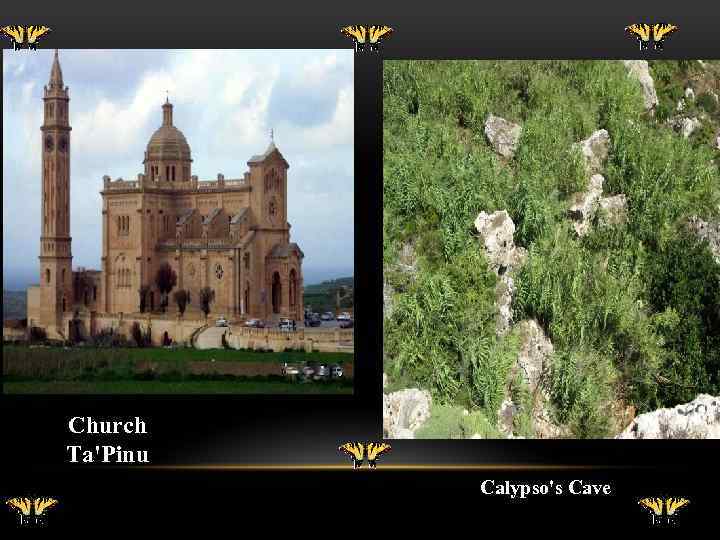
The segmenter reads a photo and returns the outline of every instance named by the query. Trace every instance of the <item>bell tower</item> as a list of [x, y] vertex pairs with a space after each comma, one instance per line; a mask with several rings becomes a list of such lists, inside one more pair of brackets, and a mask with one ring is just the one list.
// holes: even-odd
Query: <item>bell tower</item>
[[47, 329], [49, 337], [54, 333], [65, 334], [62, 322], [62, 312], [70, 311], [72, 304], [72, 261], [70, 227], [70, 146], [69, 101], [68, 87], [64, 87], [57, 49], [56, 49], [50, 76], [49, 84], [44, 88], [44, 122], [41, 127], [42, 139], [42, 203], [40, 261], [40, 324]]

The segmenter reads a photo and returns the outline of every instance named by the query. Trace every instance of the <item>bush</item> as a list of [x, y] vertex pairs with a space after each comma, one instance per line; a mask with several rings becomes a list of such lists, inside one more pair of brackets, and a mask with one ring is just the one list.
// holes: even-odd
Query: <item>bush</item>
[[415, 433], [415, 439], [458, 439], [469, 438], [475, 435], [479, 435], [483, 438], [501, 438], [500, 434], [496, 427], [491, 423], [483, 413], [478, 411], [465, 414], [462, 408], [443, 405], [432, 405], [431, 410], [431, 416]]
[[709, 92], [705, 92], [696, 97], [696, 105], [704, 110], [709, 114], [715, 114], [718, 109], [718, 104], [714, 97]]
[[44, 328], [32, 326], [30, 330], [30, 339], [31, 343], [41, 343], [47, 341], [47, 334]]

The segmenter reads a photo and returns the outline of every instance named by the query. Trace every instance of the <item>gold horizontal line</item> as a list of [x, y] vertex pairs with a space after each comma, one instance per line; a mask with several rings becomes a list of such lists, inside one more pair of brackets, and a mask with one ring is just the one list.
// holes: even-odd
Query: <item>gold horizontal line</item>
[[[459, 470], [582, 470], [640, 468], [636, 466], [588, 465], [554, 465], [532, 464], [378, 464], [377, 470], [444, 470], [448, 471]], [[292, 470], [302, 471], [325, 470], [351, 470], [353, 465], [349, 464], [205, 464], [128, 466], [127, 468], [138, 468], [160, 470], [250, 470], [264, 471], [281, 470], [285, 471]], [[370, 470], [369, 466], [365, 465], [358, 470]]]

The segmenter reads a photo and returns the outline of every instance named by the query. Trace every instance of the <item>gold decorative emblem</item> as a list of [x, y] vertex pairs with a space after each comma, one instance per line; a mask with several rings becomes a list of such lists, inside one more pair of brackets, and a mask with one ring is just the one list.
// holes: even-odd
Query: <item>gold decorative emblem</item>
[[17, 497], [6, 500], [6, 504], [17, 513], [21, 526], [46, 525], [47, 510], [58, 504], [58, 500], [53, 498], [45, 497], [40, 498]]
[[367, 459], [370, 468], [376, 468], [379, 457], [383, 454], [391, 451], [391, 446], [386, 443], [379, 443], [369, 442], [365, 444], [361, 442], [348, 442], [340, 446], [338, 450], [344, 453], [350, 457], [352, 461], [354, 469], [361, 468], [364, 460]]
[[218, 263], [215, 267], [215, 274], [218, 280], [221, 280], [223, 276], [224, 272], [222, 267], [221, 264]]

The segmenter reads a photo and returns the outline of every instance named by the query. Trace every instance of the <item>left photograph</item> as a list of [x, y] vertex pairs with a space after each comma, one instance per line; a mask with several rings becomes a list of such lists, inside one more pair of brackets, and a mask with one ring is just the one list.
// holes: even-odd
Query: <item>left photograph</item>
[[107, 50], [3, 51], [3, 393], [28, 393], [202, 393], [313, 394], [352, 393], [354, 347], [353, 50]]

